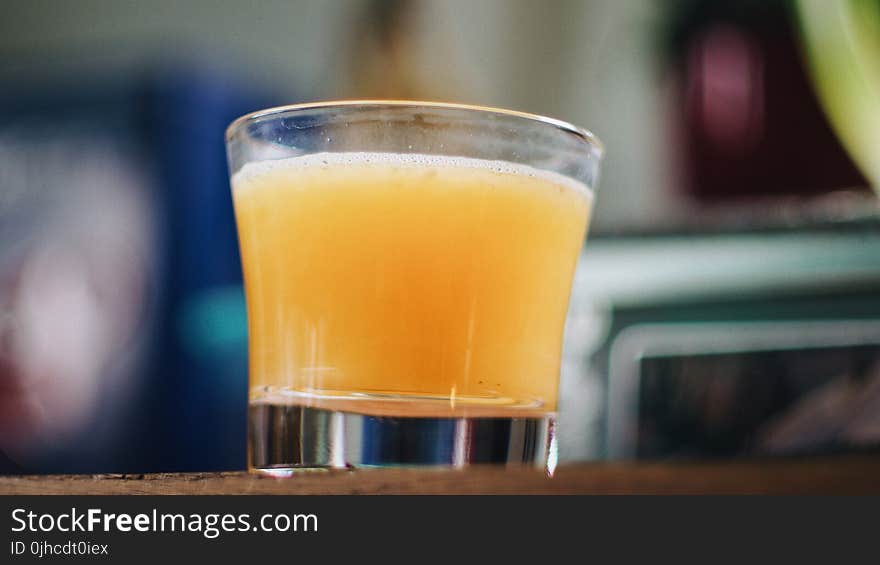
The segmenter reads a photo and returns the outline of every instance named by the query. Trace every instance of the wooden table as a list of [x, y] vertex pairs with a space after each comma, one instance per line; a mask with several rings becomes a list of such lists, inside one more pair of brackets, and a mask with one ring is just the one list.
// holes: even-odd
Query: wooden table
[[18, 476], [0, 477], [0, 494], [579, 494], [666, 493], [705, 494], [709, 493], [802, 494], [880, 494], [880, 455], [864, 455], [803, 459], [782, 459], [727, 462], [641, 463], [593, 463], [562, 466], [551, 479], [533, 470], [481, 467], [464, 470], [425, 470], [403, 469], [307, 472], [288, 479], [275, 479], [246, 473], [114, 475]]

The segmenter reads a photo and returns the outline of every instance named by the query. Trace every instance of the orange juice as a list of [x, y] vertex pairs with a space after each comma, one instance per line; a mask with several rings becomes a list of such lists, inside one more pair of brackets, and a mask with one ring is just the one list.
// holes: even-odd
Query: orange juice
[[505, 162], [414, 155], [363, 153], [326, 153], [245, 165], [232, 179], [247, 295], [250, 343], [251, 402], [288, 403], [368, 414], [398, 416], [547, 414], [556, 410], [563, 332], [573, 275], [587, 227], [592, 196], [588, 188], [563, 176]]

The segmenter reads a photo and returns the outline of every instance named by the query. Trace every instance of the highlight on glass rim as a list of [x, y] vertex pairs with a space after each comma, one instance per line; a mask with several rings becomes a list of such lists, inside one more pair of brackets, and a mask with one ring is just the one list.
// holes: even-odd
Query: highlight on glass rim
[[[48, 0], [6, 0], [0, 30], [0, 494], [637, 494], [866, 494], [880, 491], [880, 28], [880, 0], [558, 0], [549, 1], [373, 0], [238, 3], [231, 0], [143, 3], [100, 0], [59, 6]], [[268, 500], [242, 513], [272, 514]]]

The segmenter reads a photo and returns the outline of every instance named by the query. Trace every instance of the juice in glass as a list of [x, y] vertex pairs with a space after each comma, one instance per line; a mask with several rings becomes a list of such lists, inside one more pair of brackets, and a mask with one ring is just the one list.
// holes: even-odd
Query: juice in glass
[[562, 176], [498, 162], [395, 154], [340, 153], [314, 155], [246, 166], [232, 180], [246, 282], [250, 333], [251, 402], [291, 403], [384, 416], [539, 416], [556, 411], [563, 329], [574, 270], [588, 223], [591, 195], [587, 188]]

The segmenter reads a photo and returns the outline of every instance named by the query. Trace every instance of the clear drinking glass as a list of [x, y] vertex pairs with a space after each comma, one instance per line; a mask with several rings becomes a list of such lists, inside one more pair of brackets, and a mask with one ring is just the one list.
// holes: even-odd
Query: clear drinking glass
[[404, 465], [531, 464], [552, 471], [556, 458], [555, 420], [564, 327], [574, 272], [587, 229], [603, 148], [591, 133], [557, 120], [511, 111], [449, 104], [395, 101], [344, 101], [287, 106], [248, 114], [229, 125], [227, 146], [246, 288], [250, 347], [249, 462], [251, 469], [282, 476], [303, 468]]

